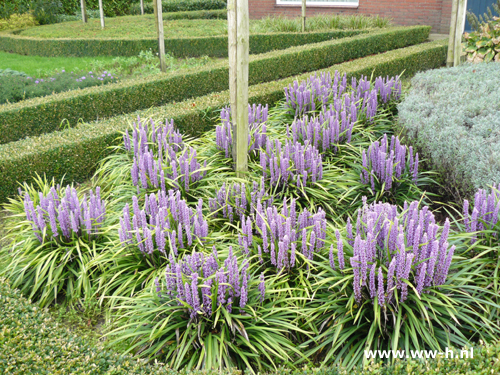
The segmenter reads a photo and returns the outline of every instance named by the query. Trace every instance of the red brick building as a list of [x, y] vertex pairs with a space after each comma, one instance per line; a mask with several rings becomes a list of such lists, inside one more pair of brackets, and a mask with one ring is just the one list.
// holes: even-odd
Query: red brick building
[[[449, 33], [451, 13], [451, 0], [307, 0], [307, 16], [322, 13], [335, 13], [354, 14], [377, 15], [392, 18], [394, 23], [400, 25], [431, 25], [433, 33]], [[249, 0], [249, 6], [250, 18], [255, 19], [264, 17], [268, 15], [283, 15], [291, 17], [296, 17], [301, 15], [301, 0]]]

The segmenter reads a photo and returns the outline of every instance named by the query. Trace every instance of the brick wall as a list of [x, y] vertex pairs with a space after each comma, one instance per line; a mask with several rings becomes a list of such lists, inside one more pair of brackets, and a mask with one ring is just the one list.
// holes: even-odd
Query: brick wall
[[[359, 8], [327, 7], [317, 7], [307, 6], [307, 16], [322, 13], [332, 13], [376, 15], [392, 18], [394, 23], [398, 25], [428, 25], [432, 26], [432, 33], [449, 33], [451, 10], [451, 0], [359, 0]], [[281, 15], [291, 17], [296, 17], [301, 15], [301, 6], [276, 5], [276, 0], [248, 0], [249, 4], [250, 18], [255, 19], [261, 18], [270, 15]]]

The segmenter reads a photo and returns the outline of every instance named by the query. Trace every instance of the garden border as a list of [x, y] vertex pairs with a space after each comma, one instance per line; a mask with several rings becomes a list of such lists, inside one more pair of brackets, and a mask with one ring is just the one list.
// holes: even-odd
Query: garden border
[[[158, 75], [115, 83], [103, 86], [93, 87], [61, 93], [42, 98], [36, 98], [12, 104], [0, 106], [0, 144], [19, 140], [28, 136], [34, 136], [59, 130], [63, 121], [70, 126], [76, 125], [79, 120], [88, 121], [110, 117], [185, 99], [228, 89], [229, 79], [227, 63], [220, 63], [202, 69], [197, 72], [165, 75]], [[253, 85], [276, 80], [302, 73], [313, 71], [358, 58], [420, 43], [427, 39], [430, 30], [430, 26], [415, 26], [391, 29], [344, 39], [291, 48], [284, 51], [277, 51], [251, 57], [249, 65], [249, 84]]]
[[[180, 130], [191, 135], [197, 135], [214, 127], [212, 118], [229, 102], [229, 91], [224, 91], [167, 105], [153, 110], [145, 110], [99, 122], [83, 124], [76, 127], [3, 145], [0, 145], [0, 174], [2, 178], [0, 189], [0, 202], [6, 201], [8, 196], [15, 194], [19, 185], [17, 181], [31, 180], [35, 173], [44, 174], [59, 181], [65, 175], [68, 181], [81, 182], [90, 177], [99, 161], [110, 153], [109, 146], [121, 142], [121, 134], [137, 116], [159, 119], [171, 118]], [[337, 70], [342, 73], [347, 73], [349, 77], [364, 75], [396, 76], [404, 72], [404, 76], [413, 76], [416, 72], [443, 66], [446, 60], [447, 40], [441, 40], [400, 49], [332, 66], [313, 73], [332, 72]], [[295, 80], [306, 80], [312, 73], [308, 73], [278, 81], [270, 82], [249, 87], [249, 103], [274, 103], [284, 97], [283, 88]]]

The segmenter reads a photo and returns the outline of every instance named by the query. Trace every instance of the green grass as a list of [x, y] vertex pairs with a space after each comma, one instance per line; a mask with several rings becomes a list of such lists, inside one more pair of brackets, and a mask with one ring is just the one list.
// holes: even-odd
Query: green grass
[[0, 51], [0, 69], [4, 69], [9, 68], [13, 70], [20, 71], [32, 76], [42, 77], [49, 75], [54, 71], [64, 69], [68, 71], [75, 70], [81, 70], [89, 68], [92, 62], [97, 60], [105, 64], [109, 64], [113, 62], [114, 57], [49, 57], [27, 56]]
[[[125, 38], [129, 39], [154, 38], [155, 32], [154, 15], [145, 15], [143, 16], [127, 16], [106, 19], [106, 27], [102, 31], [99, 19], [90, 19], [88, 23], [84, 24], [80, 21], [76, 21], [33, 27], [21, 32], [22, 36], [45, 38], [85, 38], [89, 39], [104, 38]], [[181, 19], [179, 20], [164, 20], [164, 26], [165, 38], [199, 37], [206, 36], [227, 35], [227, 20], [221, 19], [199, 19], [193, 20]], [[321, 31], [335, 29], [357, 29], [380, 28], [389, 26], [390, 20], [379, 17], [370, 17], [362, 15], [345, 16], [332, 14], [334, 15], [319, 15], [308, 18], [306, 31]], [[301, 24], [299, 18], [268, 17], [263, 19], [250, 21], [250, 33], [293, 32], [301, 32]]]

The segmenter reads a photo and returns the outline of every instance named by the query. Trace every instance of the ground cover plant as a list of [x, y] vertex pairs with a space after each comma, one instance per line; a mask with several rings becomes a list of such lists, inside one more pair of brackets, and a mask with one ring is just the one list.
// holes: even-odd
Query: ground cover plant
[[499, 87], [500, 65], [496, 63], [486, 64], [465, 64], [451, 69], [430, 71], [416, 75], [412, 82], [412, 90], [399, 106], [399, 121], [411, 142], [419, 152], [441, 176], [440, 180], [442, 188], [459, 202], [465, 198], [471, 199], [479, 188], [485, 189], [492, 184], [500, 182], [500, 178], [499, 105], [498, 98], [500, 94]]
[[[122, 142], [102, 161], [90, 186], [106, 204], [106, 221], [100, 230], [114, 236], [105, 242], [105, 250], [81, 261], [84, 267], [71, 263], [65, 266], [83, 274], [83, 270], [92, 270], [86, 297], [99, 300], [110, 313], [108, 337], [138, 356], [163, 361], [175, 369], [246, 369], [250, 372], [343, 364], [349, 370], [364, 364], [363, 349], [443, 350], [447, 346], [460, 347], [494, 339], [499, 336], [497, 289], [498, 258], [493, 255], [498, 246], [494, 234], [500, 207], [500, 193], [479, 191], [469, 217], [465, 209], [465, 220], [437, 218], [431, 211], [427, 190], [436, 188], [424, 169], [427, 162], [393, 126], [401, 91], [400, 77], [368, 78], [325, 73], [285, 87], [284, 98], [271, 107], [257, 104], [249, 107], [249, 173], [241, 180], [232, 171], [231, 116], [229, 108], [223, 108], [214, 128], [195, 139], [180, 133], [171, 120], [155, 121], [139, 117], [122, 136]], [[39, 188], [26, 185], [8, 207], [7, 228], [25, 228], [22, 232], [10, 230], [4, 239], [9, 245], [1, 249], [5, 269], [20, 274], [29, 268], [17, 265], [18, 253], [34, 251], [29, 246], [50, 233], [41, 222], [46, 209], [49, 222], [55, 205], [35, 209], [37, 199], [44, 202], [54, 184], [44, 181]], [[53, 227], [80, 230], [64, 202]], [[39, 287], [65, 286], [66, 278], [39, 280]], [[50, 248], [51, 253], [64, 254], [67, 246]], [[71, 303], [74, 296], [62, 293], [60, 297]]]

